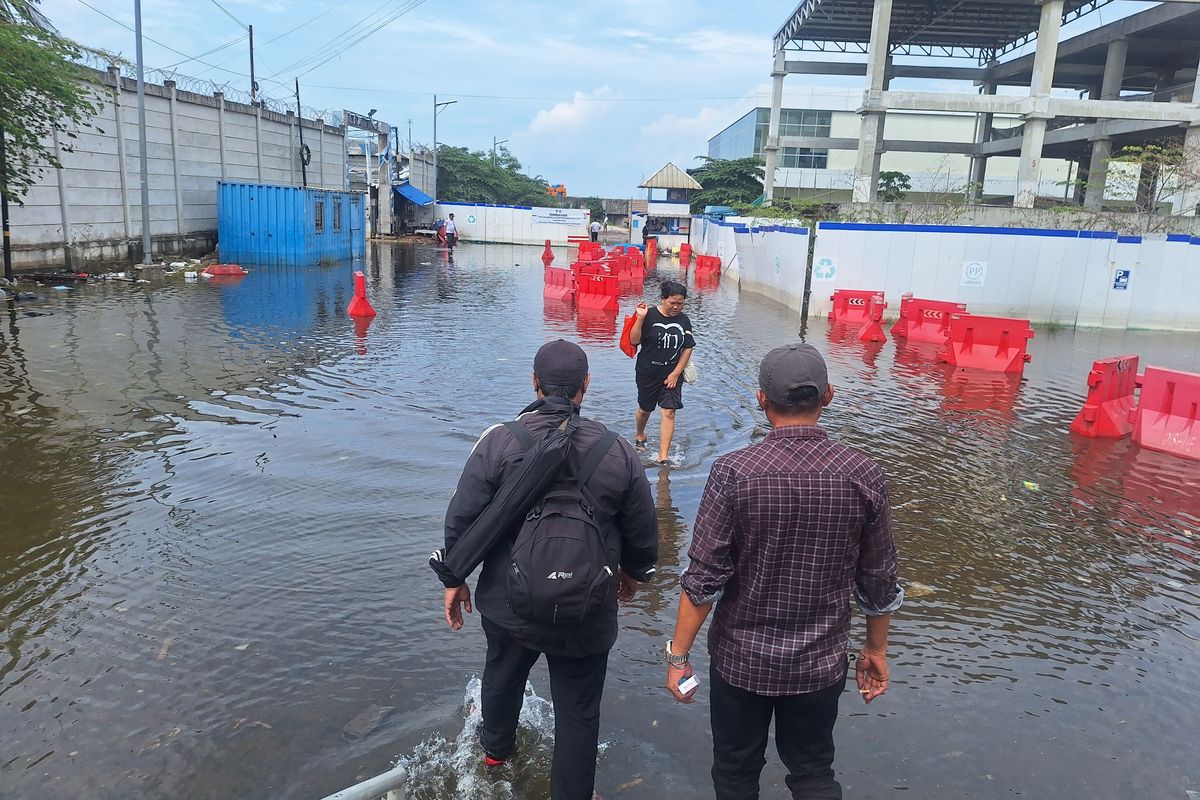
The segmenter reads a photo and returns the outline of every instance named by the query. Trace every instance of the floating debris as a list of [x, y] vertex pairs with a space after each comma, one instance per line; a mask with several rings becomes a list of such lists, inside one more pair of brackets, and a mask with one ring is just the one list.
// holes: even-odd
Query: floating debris
[[343, 731], [352, 738], [358, 740], [365, 738], [382, 723], [388, 714], [395, 710], [394, 706], [371, 705], [344, 726]]
[[250, 647], [249, 643], [244, 643], [246, 644], [241, 644], [234, 647], [235, 650], [240, 651], [245, 651]]
[[1038, 483], [1029, 480], [1025, 480], [1023, 483], [1024, 488], [1030, 491], [1036, 492], [1040, 491], [1040, 487]]
[[941, 591], [935, 587], [916, 581], [907, 581], [905, 584], [905, 596], [908, 598], [919, 598], [931, 595]]

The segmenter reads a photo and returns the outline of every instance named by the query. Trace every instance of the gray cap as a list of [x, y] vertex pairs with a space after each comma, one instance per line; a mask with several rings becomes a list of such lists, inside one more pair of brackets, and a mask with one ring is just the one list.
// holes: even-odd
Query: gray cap
[[585, 353], [578, 345], [562, 339], [546, 343], [538, 350], [534, 360], [534, 372], [541, 384], [572, 387], [581, 385], [588, 372], [588, 361]]
[[805, 387], [815, 387], [818, 397], [824, 393], [828, 385], [828, 376], [826, 364], [820, 352], [811, 345], [798, 343], [775, 348], [761, 360], [759, 372], [759, 386], [769, 400], [778, 405], [790, 405], [796, 402], [795, 398], [790, 399], [789, 395], [793, 390]]

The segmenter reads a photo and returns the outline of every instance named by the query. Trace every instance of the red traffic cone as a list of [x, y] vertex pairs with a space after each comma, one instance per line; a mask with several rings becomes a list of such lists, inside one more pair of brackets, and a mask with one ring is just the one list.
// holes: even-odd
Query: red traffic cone
[[551, 248], [551, 240], [545, 240], [545, 248], [541, 258], [543, 262], [544, 266], [550, 266], [554, 259], [554, 254]]
[[347, 313], [351, 316], [356, 317], [372, 317], [376, 316], [376, 312], [371, 305], [366, 297], [365, 278], [364, 272], [359, 271], [354, 272], [355, 290], [355, 294], [347, 309]]

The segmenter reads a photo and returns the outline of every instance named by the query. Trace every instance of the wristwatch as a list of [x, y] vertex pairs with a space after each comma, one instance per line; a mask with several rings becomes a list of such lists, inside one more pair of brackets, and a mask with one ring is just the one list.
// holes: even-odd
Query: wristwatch
[[664, 647], [664, 657], [668, 664], [672, 666], [679, 667], [683, 666], [689, 663], [690, 652], [682, 655], [676, 655], [672, 653], [672, 648], [673, 640], [668, 640]]

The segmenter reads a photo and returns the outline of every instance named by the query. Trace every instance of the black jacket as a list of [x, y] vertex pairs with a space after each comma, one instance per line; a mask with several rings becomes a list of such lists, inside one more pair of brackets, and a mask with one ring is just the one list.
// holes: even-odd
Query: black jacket
[[[618, 437], [584, 488], [595, 503], [597, 516], [612, 561], [638, 580], [647, 580], [653, 574], [658, 544], [657, 520], [642, 461], [627, 441]], [[507, 577], [511, 547], [516, 534], [515, 528], [502, 537], [484, 559], [473, 602], [482, 615], [509, 631], [517, 639], [533, 649], [564, 656], [584, 655], [609, 650], [617, 635], [617, 609], [616, 602], [577, 627], [540, 625], [515, 616], [507, 601]], [[485, 431], [468, 458], [445, 518], [445, 545], [448, 551], [484, 508], [526, 450], [502, 423]], [[518, 419], [535, 437], [560, 424], [573, 407], [567, 399], [551, 398], [532, 404]], [[607, 429], [601, 424], [583, 417], [573, 438], [569, 463], [576, 471]]]

